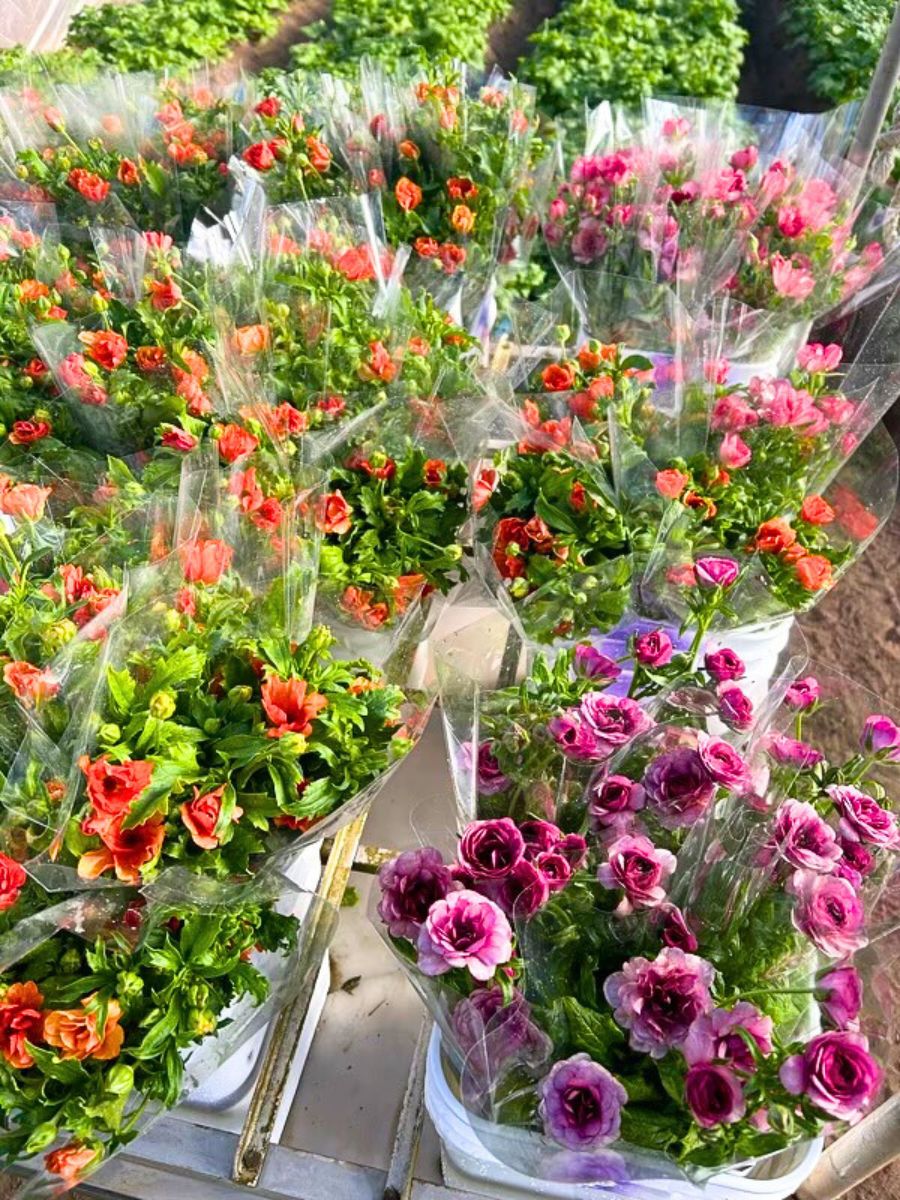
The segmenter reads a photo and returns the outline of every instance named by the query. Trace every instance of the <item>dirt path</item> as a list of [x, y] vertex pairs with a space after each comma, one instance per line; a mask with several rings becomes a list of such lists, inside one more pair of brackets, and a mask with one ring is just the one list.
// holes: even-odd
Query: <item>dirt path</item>
[[518, 0], [510, 15], [503, 21], [494, 26], [489, 35], [490, 47], [488, 57], [489, 66], [495, 64], [508, 73], [514, 72], [519, 58], [529, 53], [528, 37], [543, 24], [545, 20], [555, 15], [562, 6], [562, 0]]

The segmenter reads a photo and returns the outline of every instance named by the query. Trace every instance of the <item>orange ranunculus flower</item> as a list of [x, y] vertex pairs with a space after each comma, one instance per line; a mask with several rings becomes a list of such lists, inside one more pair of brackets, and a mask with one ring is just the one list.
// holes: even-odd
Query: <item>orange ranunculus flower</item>
[[45, 1166], [48, 1173], [60, 1176], [65, 1183], [71, 1185], [77, 1183], [83, 1176], [86, 1168], [96, 1161], [100, 1152], [75, 1140], [64, 1146], [49, 1152], [45, 1157]]
[[321, 174], [328, 170], [332, 161], [332, 154], [329, 147], [319, 139], [311, 135], [306, 138], [306, 147], [311, 167]]
[[383, 602], [372, 603], [374, 597], [373, 593], [351, 585], [346, 588], [341, 599], [341, 607], [346, 611], [365, 628], [371, 630], [379, 628], [388, 618], [390, 614], [387, 604]]
[[529, 519], [524, 528], [524, 532], [528, 537], [537, 552], [543, 554], [548, 553], [553, 549], [554, 541], [554, 535], [544, 521], [539, 516], [534, 516]]
[[[0, 912], [5, 911], [13, 907], [18, 900], [19, 894], [27, 879], [26, 873], [20, 863], [0, 851]], [[50, 790], [50, 782], [47, 786], [48, 795]]]
[[104, 756], [92, 762], [85, 756], [78, 762], [85, 776], [88, 798], [95, 813], [110, 817], [119, 817], [127, 813], [133, 801], [143, 793], [151, 782], [154, 767], [152, 762], [139, 760], [129, 760], [119, 763], [111, 763]]
[[269, 345], [269, 327], [260, 323], [236, 328], [232, 336], [232, 346], [239, 354], [246, 357], [253, 356], [263, 351]]
[[423, 466], [423, 481], [427, 487], [440, 487], [444, 480], [447, 472], [447, 466], [443, 459], [428, 459]]
[[43, 517], [46, 501], [52, 492], [52, 487], [43, 487], [33, 484], [21, 483], [8, 487], [0, 488], [0, 512], [12, 517], [20, 517], [33, 521], [38, 521]]
[[24, 1043], [38, 1044], [42, 1038], [44, 1015], [42, 1011], [43, 997], [38, 987], [33, 981], [12, 984], [0, 999], [0, 1055], [15, 1069], [28, 1069], [35, 1062]]
[[447, 181], [447, 190], [449, 195], [452, 199], [465, 201], [473, 199], [477, 196], [479, 190], [477, 186], [472, 180], [465, 177], [450, 177]]
[[589, 372], [596, 370], [600, 365], [602, 358], [599, 343], [586, 342], [578, 351], [576, 356], [582, 371]]
[[74, 168], [69, 173], [67, 180], [69, 186], [78, 191], [85, 199], [97, 203], [105, 199], [109, 192], [110, 184], [99, 176], [82, 168]]
[[420, 257], [427, 258], [437, 258], [440, 252], [440, 245], [435, 238], [427, 236], [420, 236], [415, 239], [413, 246], [416, 252]]
[[458, 204], [453, 208], [450, 219], [451, 224], [455, 231], [461, 234], [468, 234], [472, 232], [474, 228], [476, 220], [476, 215], [473, 210], [464, 204]]
[[691, 490], [684, 495], [683, 502], [685, 506], [694, 510], [703, 512], [703, 520], [710, 520], [716, 515], [717, 507], [714, 501], [710, 498]]
[[166, 366], [167, 360], [166, 350], [162, 346], [155, 345], [151, 346], [140, 346], [135, 353], [135, 362], [138, 369], [144, 372], [153, 372], [161, 370]]
[[23, 302], [33, 302], [49, 296], [49, 288], [47, 284], [36, 279], [26, 279], [19, 282], [17, 286], [17, 295], [19, 300]]
[[164, 280], [150, 280], [148, 285], [151, 295], [151, 305], [161, 312], [178, 306], [183, 298], [183, 293], [178, 285], [172, 278], [167, 276]]
[[573, 389], [575, 382], [575, 373], [570, 363], [551, 363], [541, 371], [541, 380], [545, 390], [551, 392], [567, 391]]
[[[221, 813], [225, 784], [223, 784], [200, 796], [199, 788], [194, 787], [194, 796], [192, 800], [182, 804], [179, 811], [194, 843], [202, 849], [209, 850], [217, 848], [220, 840], [216, 832]], [[231, 821], [238, 822], [244, 811], [236, 805], [232, 810]]]
[[404, 139], [399, 143], [398, 148], [399, 154], [403, 157], [415, 160], [419, 159], [421, 153], [420, 149], [416, 143], [408, 139]]
[[835, 518], [836, 514], [834, 509], [820, 495], [812, 495], [805, 498], [802, 505], [800, 515], [802, 520], [813, 525], [822, 525], [831, 523]]
[[220, 539], [198, 539], [180, 546], [178, 552], [186, 582], [215, 585], [224, 573], [230, 567], [234, 553], [233, 548]]
[[523, 576], [526, 570], [524, 555], [529, 547], [530, 539], [526, 529], [526, 523], [522, 518], [508, 517], [500, 520], [495, 528], [492, 546], [492, 558], [502, 578], [511, 579]]
[[832, 581], [833, 569], [828, 559], [821, 555], [813, 554], [807, 554], [796, 562], [794, 568], [797, 579], [803, 588], [809, 591], [818, 591], [829, 587]]
[[394, 191], [395, 197], [402, 210], [409, 213], [419, 206], [423, 197], [422, 189], [414, 181], [403, 175], [397, 182]]
[[369, 344], [371, 358], [359, 368], [359, 373], [362, 378], [369, 380], [377, 379], [389, 384], [397, 374], [397, 365], [393, 360], [390, 353], [380, 340]]
[[481, 510], [488, 502], [499, 481], [499, 473], [495, 467], [483, 467], [478, 472], [472, 484], [472, 504], [476, 512]]
[[219, 428], [218, 450], [221, 457], [226, 463], [232, 464], [238, 460], [254, 452], [259, 447], [259, 442], [255, 435], [236, 424], [230, 424]]
[[675, 468], [658, 471], [655, 478], [655, 485], [658, 492], [666, 499], [676, 499], [680, 497], [690, 480], [689, 475]]
[[120, 334], [111, 330], [96, 331], [83, 331], [78, 335], [81, 342], [85, 345], [88, 357], [105, 369], [111, 371], [119, 367], [127, 356], [128, 344], [126, 339]]
[[181, 352], [180, 356], [185, 366], [191, 375], [200, 383], [204, 383], [209, 376], [210, 368], [205, 358], [197, 352], [189, 348], [185, 348]]
[[352, 510], [339, 490], [335, 492], [321, 495], [316, 500], [314, 512], [314, 518], [316, 526], [322, 533], [342, 535], [348, 533], [352, 525]]
[[86, 1007], [94, 996], [82, 1000], [80, 1009], [48, 1011], [44, 1018], [44, 1039], [47, 1044], [59, 1050], [61, 1058], [82, 1060], [93, 1058], [99, 1061], [108, 1061], [118, 1056], [124, 1039], [124, 1032], [119, 1024], [122, 1012], [119, 1002], [113, 997], [108, 1001], [106, 1021], [101, 1033], [97, 1026], [97, 1014]]
[[28, 707], [32, 707], [56, 695], [59, 691], [59, 683], [48, 669], [41, 669], [25, 661], [15, 661], [5, 664], [3, 671], [3, 680], [13, 691], [17, 698]]
[[754, 541], [755, 548], [763, 553], [781, 554], [796, 542], [797, 535], [786, 519], [782, 518], [775, 518], [761, 524], [758, 529]]
[[116, 175], [118, 180], [123, 186], [130, 187], [138, 185], [140, 181], [139, 171], [137, 165], [134, 161], [127, 158], [121, 159], [117, 168]]
[[130, 828], [123, 828], [124, 814], [114, 818], [96, 814], [85, 819], [80, 826], [87, 835], [98, 835], [103, 843], [101, 848], [81, 854], [76, 871], [81, 879], [97, 879], [111, 868], [122, 882], [134, 885], [140, 883], [142, 869], [156, 861], [161, 850], [165, 835], [162, 814], [156, 813], [148, 821]]
[[14, 445], [28, 445], [47, 437], [52, 433], [52, 427], [49, 421], [29, 421], [19, 420], [13, 422], [12, 428], [9, 434], [9, 442]]
[[306, 681], [293, 677], [286, 679], [272, 675], [261, 687], [262, 704], [267, 717], [273, 728], [268, 731], [269, 737], [280, 737], [289, 732], [295, 732], [308, 737], [312, 732], [312, 722], [328, 703], [326, 696], [313, 692], [308, 693]]
[[423, 594], [426, 586], [425, 574], [415, 573], [397, 577], [393, 592], [393, 600], [398, 613], [405, 613], [411, 603]]

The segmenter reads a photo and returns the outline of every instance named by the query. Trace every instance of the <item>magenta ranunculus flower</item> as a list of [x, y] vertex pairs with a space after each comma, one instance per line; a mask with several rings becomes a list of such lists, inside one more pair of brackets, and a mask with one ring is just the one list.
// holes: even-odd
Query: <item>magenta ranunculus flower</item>
[[526, 858], [532, 859], [538, 855], [554, 848], [561, 840], [563, 835], [558, 826], [551, 822], [539, 819], [532, 819], [519, 824], [518, 828], [524, 840], [524, 853]]
[[756, 1045], [761, 1055], [768, 1056], [772, 1051], [772, 1035], [773, 1021], [748, 1002], [740, 1001], [730, 1010], [717, 1008], [696, 1018], [681, 1048], [688, 1064], [719, 1062], [726, 1063], [743, 1073], [752, 1074], [757, 1069], [753, 1054], [742, 1033], [748, 1035]]
[[605, 889], [625, 891], [616, 911], [617, 916], [628, 916], [637, 908], [653, 908], [662, 903], [666, 895], [666, 881], [677, 865], [675, 856], [667, 850], [655, 847], [648, 837], [625, 835], [616, 839], [607, 849], [607, 861], [599, 866], [597, 879]]
[[746, 669], [743, 660], [732, 650], [728, 648], [723, 648], [718, 651], [707, 653], [704, 658], [704, 666], [706, 671], [714, 681], [718, 683], [738, 680], [746, 674]]
[[580, 834], [571, 833], [564, 836], [555, 848], [557, 852], [563, 854], [571, 865], [573, 872], [584, 866], [588, 855], [588, 848], [586, 838]]
[[468, 1066], [472, 1067], [472, 1052], [481, 1047], [488, 1075], [493, 1075], [495, 1070], [511, 1060], [538, 1064], [546, 1058], [552, 1048], [550, 1040], [531, 1019], [531, 1008], [524, 996], [515, 988], [507, 1003], [501, 987], [495, 986], [477, 988], [457, 1003], [451, 1015], [451, 1025], [463, 1055], [469, 1059]]
[[613, 660], [588, 644], [577, 645], [574, 650], [573, 667], [576, 675], [588, 679], [605, 679], [611, 682], [618, 678], [621, 673], [621, 667]]
[[682, 1044], [693, 1022], [712, 1007], [710, 989], [715, 973], [711, 964], [702, 958], [673, 947], [665, 947], [653, 961], [635, 956], [624, 964], [622, 970], [609, 976], [604, 985], [604, 996], [613, 1008], [615, 1021], [630, 1032], [630, 1045], [635, 1051], [648, 1053], [655, 1058], [663, 1057], [670, 1048]]
[[795, 710], [804, 710], [812, 707], [820, 699], [821, 689], [817, 681], [812, 675], [802, 679], [796, 680], [789, 686], [785, 694], [785, 704]]
[[698, 947], [698, 939], [690, 928], [680, 908], [670, 903], [663, 903], [654, 914], [659, 926], [661, 940], [664, 946], [675, 947], [680, 949], [687, 953], [694, 953]]
[[738, 731], [748, 730], [753, 725], [753, 703], [741, 688], [733, 685], [720, 687], [718, 693], [719, 702], [718, 711], [720, 719], [731, 728]]
[[869, 1051], [867, 1039], [861, 1034], [844, 1031], [830, 1031], [814, 1037], [799, 1054], [789, 1057], [780, 1068], [780, 1079], [787, 1091], [794, 1095], [805, 1094], [813, 1105], [830, 1116], [855, 1124], [878, 1094], [883, 1078], [881, 1070]]
[[699, 1063], [689, 1068], [685, 1078], [685, 1099], [696, 1122], [704, 1128], [713, 1128], [718, 1125], [735, 1123], [743, 1117], [746, 1111], [746, 1103], [741, 1084], [737, 1076], [728, 1067], [704, 1063]]
[[596, 826], [602, 827], [612, 824], [623, 813], [639, 811], [644, 805], [645, 800], [643, 786], [622, 775], [610, 775], [598, 778], [589, 786], [589, 810], [592, 822]]
[[464, 889], [450, 894], [432, 905], [418, 935], [418, 965], [424, 974], [431, 976], [441, 975], [454, 968], [466, 970], [477, 980], [484, 982], [493, 976], [496, 967], [510, 961], [513, 948], [512, 930], [505, 914], [494, 902], [475, 892]]
[[900, 834], [895, 815], [880, 806], [876, 800], [865, 793], [851, 786], [831, 785], [826, 790], [840, 816], [839, 831], [843, 839], [850, 842], [856, 841], [882, 847], [897, 847]]
[[698, 752], [703, 763], [711, 777], [718, 783], [731, 789], [739, 788], [747, 783], [749, 776], [748, 764], [744, 758], [737, 750], [724, 740], [715, 738], [701, 731], [698, 737]]
[[735, 560], [722, 556], [705, 556], [696, 560], [694, 564], [694, 576], [697, 583], [700, 587], [710, 589], [719, 587], [727, 588], [733, 585], [739, 576], [739, 566]]
[[[489, 739], [479, 744], [475, 761], [477, 789], [481, 795], [493, 795], [503, 791], [510, 786], [510, 779], [502, 773], [493, 751], [493, 744]], [[472, 744], [468, 742], [461, 744], [458, 757], [460, 769], [467, 771], [472, 770]]]
[[516, 824], [508, 817], [475, 821], [467, 825], [460, 838], [458, 852], [460, 864], [473, 880], [497, 881], [507, 876], [525, 856], [525, 841]]
[[765, 860], [776, 854], [793, 867], [824, 873], [833, 872], [842, 855], [834, 829], [820, 816], [812, 804], [789, 799], [781, 804], [774, 817], [771, 835], [763, 854]]
[[583, 697], [580, 704], [580, 714], [596, 734], [604, 748], [605, 754], [609, 754], [652, 726], [652, 720], [639, 704], [627, 698], [610, 697], [598, 692], [592, 692]]
[[671, 638], [662, 628], [652, 631], [636, 635], [633, 644], [635, 658], [638, 662], [647, 667], [660, 667], [670, 663], [674, 653], [674, 646]]
[[[551, 893], [549, 874], [544, 872], [539, 866], [537, 860], [530, 860], [523, 858], [501, 879], [486, 886], [491, 897], [509, 917], [526, 918], [538, 911], [547, 901]], [[485, 891], [485, 885], [482, 881], [477, 881], [479, 886]]]
[[414, 940], [433, 903], [445, 897], [454, 886], [451, 870], [445, 865], [439, 850], [426, 847], [404, 852], [381, 867], [378, 874], [381, 896], [377, 911], [392, 937], [403, 937]]
[[832, 969], [819, 977], [816, 988], [816, 992], [823, 1015], [831, 1025], [839, 1029], [851, 1028], [857, 1023], [862, 1003], [863, 987], [859, 974], [853, 966], [844, 966]]
[[578, 761], [587, 761], [598, 760], [607, 755], [607, 750], [594, 729], [584, 718], [579, 708], [571, 708], [552, 718], [548, 723], [547, 728], [562, 753], [568, 758]]
[[893, 761], [900, 760], [900, 728], [892, 719], [885, 715], [871, 714], [865, 721], [861, 737], [862, 748], [868, 753], [879, 755]]
[[814, 766], [823, 761], [823, 755], [816, 749], [807, 743], [782, 735], [772, 735], [767, 742], [767, 748], [772, 757], [780, 764], [796, 766], [806, 769]]
[[851, 883], [847, 880], [834, 875], [823, 875], [807, 870], [797, 870], [786, 887], [794, 895], [796, 900], [792, 914], [793, 923], [798, 930], [805, 935], [825, 954], [833, 958], [843, 958], [866, 945], [863, 905]]
[[540, 853], [528, 861], [543, 875], [548, 887], [550, 894], [563, 890], [571, 880], [574, 873], [570, 860], [557, 848]]
[[844, 870], [853, 871], [860, 881], [872, 872], [877, 864], [874, 853], [860, 842], [841, 838], [840, 842], [844, 860], [838, 863], [837, 872], [842, 874]]
[[540, 1101], [539, 1113], [546, 1135], [567, 1148], [577, 1150], [591, 1150], [616, 1140], [619, 1136], [621, 1109], [629, 1100], [625, 1088], [607, 1069], [595, 1062], [584, 1052], [556, 1063], [539, 1085]]
[[673, 829], [694, 824], [707, 809], [715, 796], [716, 784], [708, 772], [698, 751], [687, 747], [681, 747], [658, 756], [649, 766], [644, 776], [643, 783], [647, 799], [657, 813], [660, 823], [666, 828]]

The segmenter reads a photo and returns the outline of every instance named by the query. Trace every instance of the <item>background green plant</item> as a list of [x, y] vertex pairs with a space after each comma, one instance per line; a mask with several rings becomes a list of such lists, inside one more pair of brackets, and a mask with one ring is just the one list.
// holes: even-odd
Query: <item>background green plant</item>
[[816, 96], [834, 105], [863, 95], [867, 89], [885, 38], [894, 7], [893, 0], [790, 0], [784, 14], [784, 26], [795, 42], [805, 50], [809, 64], [808, 83]]

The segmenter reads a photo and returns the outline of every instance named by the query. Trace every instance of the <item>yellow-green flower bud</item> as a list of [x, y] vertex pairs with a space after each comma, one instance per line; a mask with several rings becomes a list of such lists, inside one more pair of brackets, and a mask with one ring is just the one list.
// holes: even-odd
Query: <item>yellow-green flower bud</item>
[[152, 696], [149, 705], [150, 714], [157, 719], [166, 720], [173, 715], [176, 709], [176, 698], [172, 690], [166, 689], [157, 692]]
[[42, 640], [47, 650], [52, 653], [61, 649], [77, 635], [77, 628], [73, 621], [67, 619], [63, 619], [54, 623], [44, 632]]
[[98, 741], [104, 745], [114, 745], [121, 739], [121, 729], [117, 724], [111, 723], [104, 723], [98, 731]]

